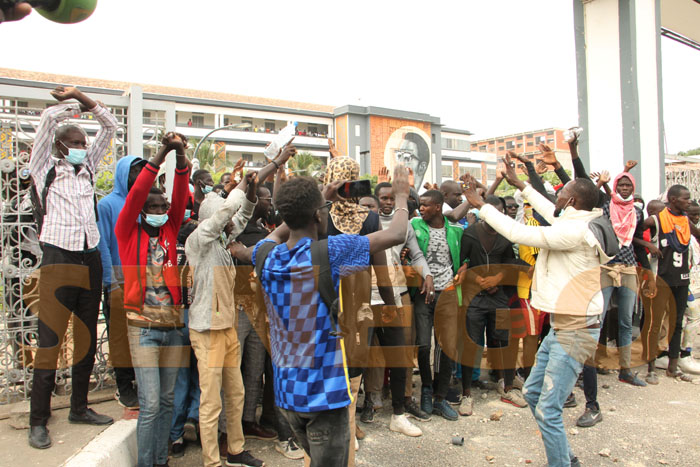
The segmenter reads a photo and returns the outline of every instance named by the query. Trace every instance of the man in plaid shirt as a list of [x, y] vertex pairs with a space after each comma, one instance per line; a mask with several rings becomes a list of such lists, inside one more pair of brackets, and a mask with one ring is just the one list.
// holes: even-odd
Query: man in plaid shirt
[[[54, 389], [57, 359], [71, 314], [75, 314], [74, 325], [74, 349], [70, 422], [97, 425], [112, 424], [113, 418], [95, 413], [87, 407], [87, 393], [96, 350], [96, 331], [101, 295], [102, 267], [98, 244], [100, 238], [96, 221], [96, 202], [94, 188], [94, 175], [99, 161], [104, 156], [117, 128], [117, 121], [109, 111], [74, 87], [58, 87], [50, 94], [60, 102], [75, 99], [79, 103], [69, 104], [61, 103], [44, 110], [38, 129], [29, 165], [29, 169], [36, 192], [42, 199], [44, 213], [43, 224], [39, 236], [42, 252], [38, 333], [38, 347], [35, 364], [31, 402], [29, 445], [44, 450], [52, 445], [46, 426], [51, 413], [51, 395]], [[63, 121], [89, 110], [101, 126], [92, 145], [88, 146], [86, 132], [77, 125], [57, 126]], [[54, 177], [44, 198], [45, 185], [52, 173]]]

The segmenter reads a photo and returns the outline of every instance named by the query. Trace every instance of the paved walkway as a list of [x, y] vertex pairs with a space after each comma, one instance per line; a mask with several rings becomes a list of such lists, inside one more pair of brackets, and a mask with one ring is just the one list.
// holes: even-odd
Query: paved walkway
[[[48, 467], [61, 465], [69, 458], [79, 451], [107, 427], [71, 424], [68, 421], [69, 408], [54, 410], [48, 426], [53, 443], [51, 448], [43, 450], [34, 449], [28, 445], [28, 429], [18, 430], [11, 427], [8, 419], [0, 421], [0, 465], [4, 466], [23, 467], [35, 466]], [[117, 420], [122, 418], [125, 410], [114, 400], [96, 404], [90, 406], [99, 413], [108, 415]]]

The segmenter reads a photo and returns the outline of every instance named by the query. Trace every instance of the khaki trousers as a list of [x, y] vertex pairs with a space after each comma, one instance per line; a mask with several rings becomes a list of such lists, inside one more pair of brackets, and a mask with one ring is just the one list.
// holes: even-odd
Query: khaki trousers
[[244, 388], [240, 368], [240, 345], [235, 328], [200, 332], [190, 330], [191, 344], [197, 358], [201, 393], [199, 413], [199, 422], [203, 461], [205, 467], [221, 466], [218, 444], [218, 420], [222, 409], [221, 390], [223, 385], [225, 403], [228, 450], [229, 454], [239, 454], [243, 449], [245, 440], [242, 428], [242, 414], [244, 403]]

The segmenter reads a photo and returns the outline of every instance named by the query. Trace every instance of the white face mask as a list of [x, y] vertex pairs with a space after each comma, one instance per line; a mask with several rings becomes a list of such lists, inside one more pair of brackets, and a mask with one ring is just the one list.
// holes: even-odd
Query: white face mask
[[634, 206], [637, 208], [641, 210], [643, 210], [644, 206], [644, 204], [640, 202], [636, 202], [635, 201]]
[[618, 198], [623, 201], [626, 202], [630, 201], [634, 199], [634, 194], [629, 195], [627, 198], [623, 198], [618, 192], [617, 194]]

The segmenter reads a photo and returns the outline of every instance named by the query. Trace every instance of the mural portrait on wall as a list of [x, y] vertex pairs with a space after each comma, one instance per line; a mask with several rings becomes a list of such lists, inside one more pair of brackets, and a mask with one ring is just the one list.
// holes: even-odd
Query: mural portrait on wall
[[401, 163], [412, 170], [414, 174], [414, 183], [416, 187], [422, 186], [425, 178], [430, 178], [429, 169], [431, 160], [430, 139], [428, 135], [421, 129], [413, 126], [404, 126], [394, 131], [387, 141], [384, 153], [384, 161], [386, 166], [392, 171], [396, 162]]

